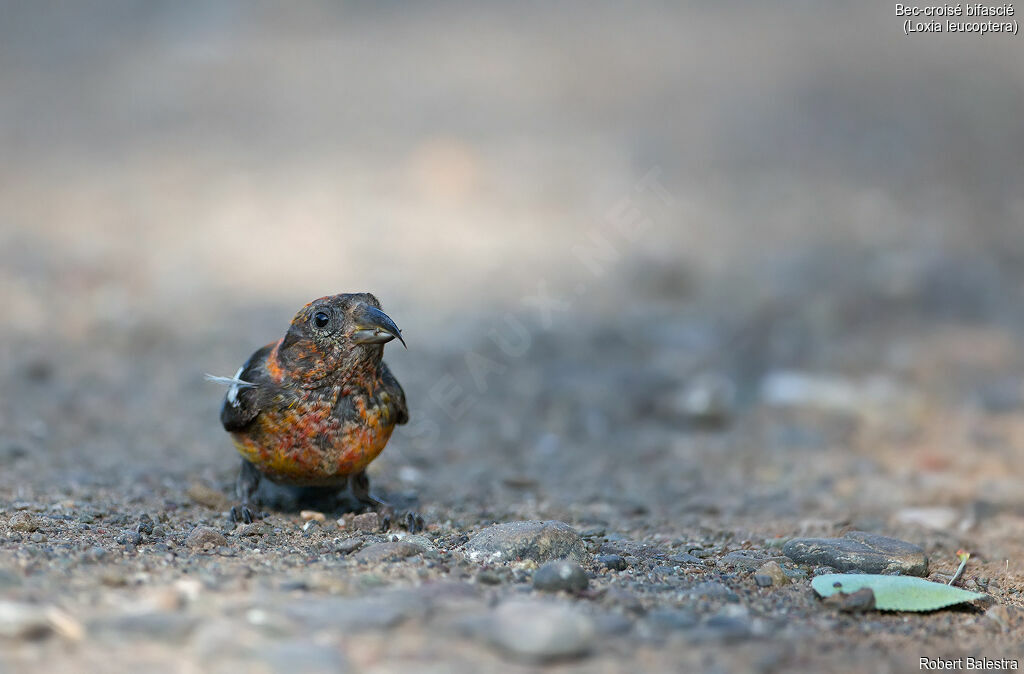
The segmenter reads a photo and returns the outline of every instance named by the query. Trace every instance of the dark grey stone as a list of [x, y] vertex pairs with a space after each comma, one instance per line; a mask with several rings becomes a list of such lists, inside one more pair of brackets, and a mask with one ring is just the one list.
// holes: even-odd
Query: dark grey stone
[[845, 572], [859, 569], [866, 573], [898, 573], [904, 575], [927, 576], [928, 560], [923, 549], [916, 545], [901, 540], [864, 532], [854, 531], [841, 538], [799, 538], [788, 541], [783, 548], [784, 554], [795, 562], [810, 565], [826, 565]]
[[605, 555], [599, 555], [595, 557], [595, 563], [608, 569], [617, 571], [626, 569], [627, 565], [624, 557], [617, 554], [609, 554]]
[[543, 564], [535, 573], [533, 579], [533, 587], [538, 590], [552, 592], [562, 591], [573, 592], [580, 592], [586, 589], [590, 582], [585, 572], [576, 562], [569, 560], [558, 560]]

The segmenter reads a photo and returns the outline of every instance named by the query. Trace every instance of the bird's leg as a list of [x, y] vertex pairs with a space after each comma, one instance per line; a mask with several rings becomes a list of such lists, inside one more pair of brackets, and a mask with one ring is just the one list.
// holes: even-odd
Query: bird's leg
[[[392, 518], [396, 513], [393, 507], [387, 503], [371, 495], [369, 480], [365, 470], [351, 477], [349, 483], [352, 496], [362, 504], [382, 515], [382, 531], [390, 529]], [[413, 533], [423, 530], [424, 525], [423, 518], [417, 513], [410, 511], [400, 514], [401, 524], [409, 531]]]
[[232, 506], [230, 513], [233, 522], [251, 523], [258, 515], [249, 507], [255, 503], [255, 495], [259, 487], [261, 475], [254, 465], [243, 458], [236, 482], [236, 496], [241, 501], [240, 505]]

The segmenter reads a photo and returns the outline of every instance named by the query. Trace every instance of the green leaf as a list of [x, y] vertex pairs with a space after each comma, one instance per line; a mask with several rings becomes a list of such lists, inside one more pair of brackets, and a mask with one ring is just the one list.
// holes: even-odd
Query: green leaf
[[984, 594], [969, 591], [916, 577], [869, 574], [826, 574], [814, 578], [811, 583], [813, 589], [822, 597], [828, 597], [841, 592], [849, 594], [865, 588], [871, 588], [875, 598], [875, 608], [880, 610], [903, 611], [930, 611], [984, 597]]

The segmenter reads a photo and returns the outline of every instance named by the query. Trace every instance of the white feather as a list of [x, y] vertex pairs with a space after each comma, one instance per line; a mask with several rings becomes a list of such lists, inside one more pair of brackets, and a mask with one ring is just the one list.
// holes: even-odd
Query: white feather
[[226, 377], [206, 374], [205, 378], [210, 381], [229, 386], [227, 394], [227, 400], [232, 406], [237, 407], [238, 403], [237, 397], [240, 388], [252, 387], [256, 386], [256, 384], [239, 379], [245, 368], [244, 364], [235, 374], [233, 377]]

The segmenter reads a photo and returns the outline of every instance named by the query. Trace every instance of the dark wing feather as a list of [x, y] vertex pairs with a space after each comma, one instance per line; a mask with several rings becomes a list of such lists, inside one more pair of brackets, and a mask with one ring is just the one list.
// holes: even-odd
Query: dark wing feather
[[270, 344], [255, 352], [246, 362], [235, 378], [256, 385], [232, 387], [225, 396], [220, 415], [220, 419], [226, 431], [235, 432], [243, 430], [251, 424], [268, 402], [272, 400], [277, 386], [273, 384], [265, 366], [266, 358], [275, 345]]
[[384, 389], [388, 392], [395, 415], [397, 424], [404, 424], [408, 422], [409, 417], [405, 394], [403, 389], [384, 362], [381, 362], [381, 377]]

